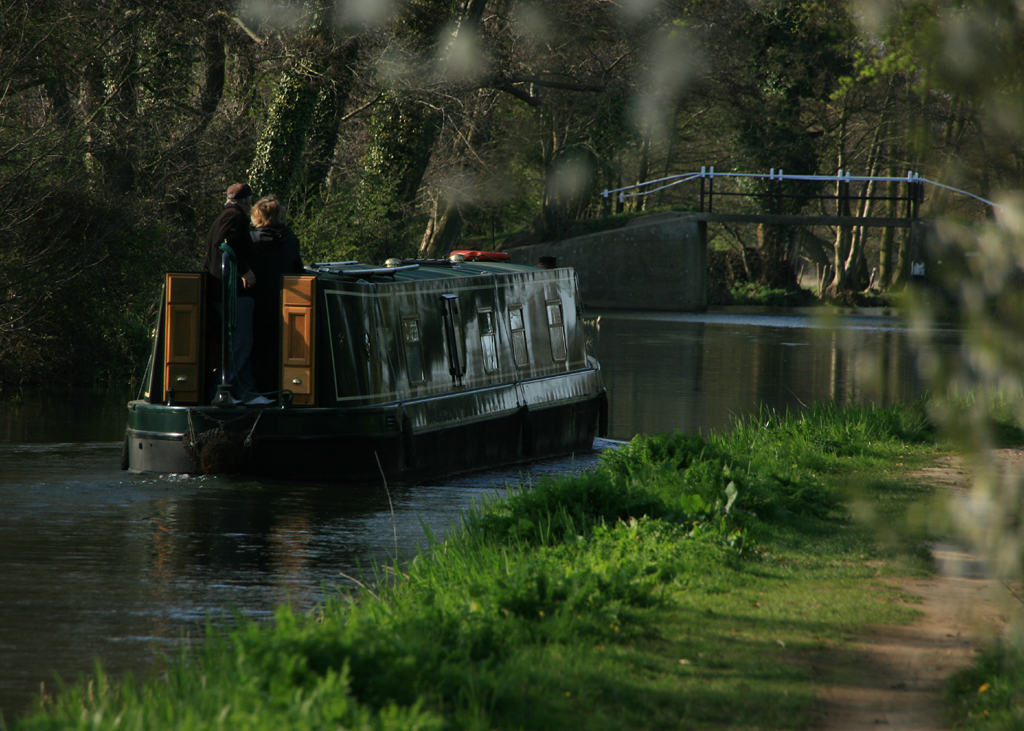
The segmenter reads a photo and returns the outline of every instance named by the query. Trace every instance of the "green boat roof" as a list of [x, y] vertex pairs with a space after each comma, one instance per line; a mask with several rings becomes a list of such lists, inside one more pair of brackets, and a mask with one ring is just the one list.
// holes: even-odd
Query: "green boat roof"
[[319, 264], [309, 269], [327, 279], [339, 279], [343, 281], [355, 281], [362, 279], [377, 281], [387, 280], [402, 282], [464, 278], [490, 274], [507, 274], [539, 271], [538, 267], [507, 262], [465, 262], [453, 263], [446, 260], [404, 260], [400, 266], [390, 267], [374, 266], [351, 262]]

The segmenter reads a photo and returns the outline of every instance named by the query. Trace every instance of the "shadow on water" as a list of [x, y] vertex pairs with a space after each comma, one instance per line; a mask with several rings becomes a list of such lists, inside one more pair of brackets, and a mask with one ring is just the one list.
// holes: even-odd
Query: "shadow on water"
[[85, 389], [16, 389], [0, 390], [0, 443], [120, 442], [123, 438], [126, 422], [125, 403], [136, 395], [132, 389], [124, 387]]

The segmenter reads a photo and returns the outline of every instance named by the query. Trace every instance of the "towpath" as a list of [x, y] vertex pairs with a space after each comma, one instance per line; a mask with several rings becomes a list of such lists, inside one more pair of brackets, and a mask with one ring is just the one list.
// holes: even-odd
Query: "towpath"
[[[1021, 613], [1022, 605], [1009, 586], [988, 577], [983, 560], [952, 544], [936, 544], [931, 548], [939, 570], [933, 578], [898, 581], [907, 593], [920, 597], [920, 603], [912, 604], [924, 615], [912, 625], [871, 627], [841, 648], [826, 649], [808, 659], [814, 676], [820, 682], [818, 717], [812, 727], [821, 731], [851, 731], [865, 729], [898, 729], [902, 731], [938, 731], [945, 728], [943, 691], [948, 678], [957, 670], [970, 664], [979, 650], [1006, 628], [1008, 622]], [[957, 459], [946, 459], [914, 475], [954, 495], [966, 495], [970, 476]], [[1024, 469], [1024, 449], [1000, 450], [995, 455], [1005, 469]]]

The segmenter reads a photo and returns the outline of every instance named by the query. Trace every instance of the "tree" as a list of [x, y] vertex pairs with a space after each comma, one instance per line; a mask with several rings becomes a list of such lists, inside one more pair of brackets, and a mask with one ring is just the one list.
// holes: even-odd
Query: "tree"
[[323, 194], [338, 139], [343, 107], [351, 92], [353, 83], [352, 64], [358, 52], [361, 36], [340, 37], [333, 27], [333, 7], [315, 7], [307, 27], [295, 38], [273, 38], [287, 62], [275, 86], [255, 149], [255, 154], [247, 176], [251, 186], [262, 194], [274, 193], [283, 200], [301, 206], [309, 199]]
[[[824, 132], [818, 120], [821, 106], [826, 103], [842, 76], [848, 75], [852, 60], [849, 45], [852, 23], [843, 4], [810, 2], [798, 4], [772, 1], [754, 5], [740, 1], [710, 4], [695, 2], [688, 11], [703, 30], [713, 62], [706, 87], [719, 103], [732, 111], [734, 145], [739, 158], [756, 170], [778, 169], [793, 174], [817, 174], [825, 145]], [[796, 284], [791, 261], [791, 229], [765, 225], [759, 232], [759, 246], [763, 260], [762, 283], [772, 287], [794, 288]], [[760, 210], [769, 213], [799, 213], [803, 206], [800, 198], [771, 196], [765, 184], [758, 184], [751, 192], [762, 194]], [[797, 190], [790, 193], [809, 193], [813, 190]]]
[[[115, 3], [85, 7], [61, 0], [20, 0], [0, 7], [0, 83], [6, 91], [0, 98], [0, 187], [7, 205], [0, 254], [0, 381], [29, 376], [54, 381], [74, 381], [111, 373], [127, 373], [138, 365], [147, 335], [149, 305], [163, 269], [189, 266], [198, 247], [197, 226], [205, 225], [195, 203], [207, 195], [207, 177], [197, 174], [211, 148], [230, 161], [235, 130], [213, 124], [223, 88], [223, 45], [239, 27], [202, 3], [181, 2], [173, 8]], [[226, 184], [214, 181], [219, 198]]]
[[[918, 105], [918, 78], [912, 47], [930, 12], [920, 3], [895, 8], [887, 22], [872, 29], [863, 29], [851, 37], [853, 62], [848, 75], [841, 77], [822, 110], [822, 124], [829, 132], [829, 151], [835, 161], [835, 170], [857, 170], [860, 174], [898, 177], [914, 167], [912, 148], [907, 142], [907, 134], [914, 126], [915, 109]], [[837, 228], [834, 238], [832, 268], [834, 273], [827, 292], [839, 298], [846, 292], [862, 289], [867, 282], [865, 257], [869, 233], [866, 228]], [[873, 182], [860, 190], [853, 213], [862, 216], [873, 214], [874, 197], [883, 193], [890, 198], [885, 215], [901, 215], [892, 199], [899, 193], [899, 187], [890, 183], [881, 190]], [[883, 288], [899, 281], [901, 270], [893, 265], [893, 229], [886, 229], [879, 244], [879, 269]], [[900, 244], [905, 248], [910, 238], [903, 237]], [[904, 249], [901, 260], [907, 260]]]

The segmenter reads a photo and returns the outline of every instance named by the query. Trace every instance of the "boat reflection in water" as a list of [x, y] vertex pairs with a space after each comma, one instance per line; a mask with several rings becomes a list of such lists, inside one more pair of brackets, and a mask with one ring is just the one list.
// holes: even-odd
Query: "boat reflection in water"
[[596, 361], [587, 354], [575, 273], [569, 268], [544, 269], [488, 260], [497, 256], [471, 252], [476, 260], [389, 260], [387, 267], [371, 267], [352, 262], [319, 265], [305, 276], [284, 276], [279, 332], [255, 335], [280, 338], [279, 388], [271, 405], [258, 407], [233, 404], [224, 380], [217, 389], [215, 318], [206, 316], [204, 274], [169, 274], [143, 398], [130, 402], [124, 467], [135, 473], [196, 473], [239, 472], [261, 476], [320, 479], [358, 483], [387, 479], [411, 483], [436, 475], [591, 449], [608, 404]]

